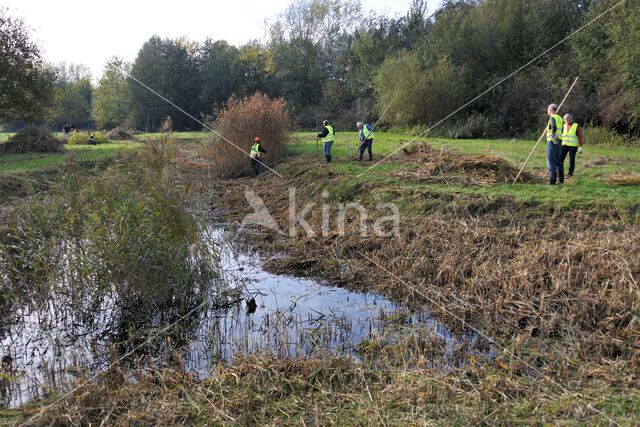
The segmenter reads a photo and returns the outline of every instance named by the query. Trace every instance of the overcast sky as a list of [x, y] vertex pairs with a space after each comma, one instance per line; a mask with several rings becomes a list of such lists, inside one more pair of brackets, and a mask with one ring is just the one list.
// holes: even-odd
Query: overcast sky
[[[192, 40], [201, 41], [207, 38], [226, 40], [237, 46], [253, 39], [262, 39], [265, 33], [264, 20], [274, 18], [290, 4], [293, 0], [228, 0], [224, 1], [188, 0], [103, 0], [99, 1], [83, 0], [0, 0], [0, 5], [8, 7], [11, 15], [21, 17], [32, 30], [32, 38], [43, 48], [45, 60], [53, 63], [66, 62], [89, 65], [95, 79], [99, 76], [107, 59], [113, 56], [119, 56], [132, 61], [143, 43], [154, 34], [170, 38], [185, 36]], [[362, 0], [363, 11], [373, 11], [391, 16], [404, 14], [409, 10], [410, 0]], [[428, 0], [429, 10], [433, 11], [441, 0]]]

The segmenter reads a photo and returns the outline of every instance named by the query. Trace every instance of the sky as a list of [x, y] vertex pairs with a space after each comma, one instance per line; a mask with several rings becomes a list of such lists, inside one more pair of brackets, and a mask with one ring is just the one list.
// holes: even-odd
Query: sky
[[[240, 45], [254, 39], [262, 39], [265, 34], [265, 19], [274, 20], [293, 0], [229, 0], [225, 1], [197, 0], [99, 0], [0, 0], [0, 6], [8, 7], [10, 15], [22, 18], [31, 30], [32, 39], [42, 48], [45, 60], [55, 64], [63, 62], [87, 65], [96, 79], [100, 77], [106, 61], [116, 55], [132, 62], [145, 41], [155, 34], [171, 38], [186, 36], [189, 40], [203, 41], [208, 37], [216, 40], [223, 39], [235, 45]], [[411, 0], [361, 0], [363, 12], [371, 11], [390, 16], [403, 15], [408, 11]], [[429, 11], [433, 12], [441, 0], [428, 0]]]

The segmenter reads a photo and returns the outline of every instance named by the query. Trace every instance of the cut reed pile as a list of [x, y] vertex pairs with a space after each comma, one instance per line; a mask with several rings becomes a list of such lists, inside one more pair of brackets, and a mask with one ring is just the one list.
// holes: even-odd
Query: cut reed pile
[[201, 150], [201, 155], [209, 161], [215, 174], [222, 177], [236, 177], [246, 174], [250, 169], [250, 162], [249, 153], [256, 137], [260, 137], [262, 141], [261, 147], [268, 152], [262, 161], [266, 164], [272, 165], [278, 162], [284, 154], [285, 145], [288, 139], [289, 121], [287, 109], [284, 100], [280, 99], [271, 100], [266, 94], [257, 93], [252, 96], [241, 100], [231, 98], [227, 105], [213, 125], [216, 130], [227, 140], [215, 135]]
[[[423, 142], [402, 149], [402, 151], [393, 157], [398, 161], [414, 163], [418, 165], [415, 169], [394, 172], [393, 175], [402, 178], [407, 178], [423, 182], [442, 183], [448, 183], [464, 185], [487, 185], [499, 183], [511, 183], [518, 172], [518, 168], [506, 159], [499, 157], [482, 155], [478, 156], [467, 155], [445, 149], [436, 149]], [[520, 183], [535, 183], [544, 182], [541, 178], [529, 172], [523, 172], [518, 179]]]
[[620, 185], [627, 186], [640, 185], [640, 174], [636, 173], [637, 174], [631, 173], [625, 174], [613, 174], [607, 177], [604, 182], [611, 185]]
[[113, 141], [129, 141], [134, 139], [134, 138], [127, 130], [127, 129], [119, 127], [116, 127], [108, 132], [106, 136], [107, 136], [108, 140]]
[[14, 153], [18, 154], [25, 153], [42, 153], [61, 152], [63, 149], [61, 141], [54, 137], [50, 131], [44, 128], [33, 126], [29, 126], [14, 135], [5, 143], [0, 145], [0, 155]]

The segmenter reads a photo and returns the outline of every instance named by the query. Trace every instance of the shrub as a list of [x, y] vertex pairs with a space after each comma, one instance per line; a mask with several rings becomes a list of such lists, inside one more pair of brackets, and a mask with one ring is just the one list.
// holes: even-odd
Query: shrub
[[67, 138], [67, 143], [73, 145], [86, 145], [89, 139], [91, 133], [94, 137], [94, 139], [97, 144], [110, 142], [109, 141], [106, 134], [100, 131], [94, 132], [74, 132]]
[[584, 129], [585, 145], [626, 145], [632, 143], [628, 136], [622, 135], [608, 128], [596, 127], [588, 127]]
[[479, 114], [472, 114], [467, 118], [458, 122], [448, 130], [448, 136], [457, 139], [466, 139], [485, 138], [495, 136], [497, 131], [496, 125], [496, 121], [486, 116]]
[[226, 140], [218, 136], [214, 136], [206, 145], [201, 154], [213, 164], [217, 176], [234, 177], [245, 174], [250, 168], [249, 152], [256, 136], [262, 138], [262, 146], [268, 152], [262, 161], [271, 165], [275, 163], [282, 157], [288, 136], [289, 124], [288, 112], [284, 100], [280, 99], [273, 100], [261, 93], [257, 93], [241, 100], [230, 98], [226, 107], [215, 122], [214, 127]]

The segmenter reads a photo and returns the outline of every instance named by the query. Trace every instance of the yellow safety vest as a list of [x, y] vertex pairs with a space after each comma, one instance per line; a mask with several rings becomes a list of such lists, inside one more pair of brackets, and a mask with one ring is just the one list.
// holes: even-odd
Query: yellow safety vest
[[363, 124], [362, 134], [364, 138], [365, 141], [374, 138], [374, 135], [373, 130], [368, 130], [366, 124]]
[[577, 123], [573, 123], [569, 129], [568, 124], [565, 124], [564, 126], [562, 138], [562, 145], [573, 147], [579, 147], [579, 139], [577, 135], [578, 125]]
[[551, 125], [551, 120], [549, 120], [549, 123], [547, 129], [547, 142], [553, 142], [553, 137], [555, 136], [559, 139], [563, 138], [562, 137], [563, 121], [562, 117], [556, 114], [555, 114], [551, 116], [551, 119], [555, 120], [556, 127], [556, 131], [554, 135]]
[[251, 158], [257, 159], [260, 158], [260, 153], [259, 149], [260, 143], [256, 143], [252, 146], [250, 154]]
[[323, 143], [332, 142], [335, 140], [335, 133], [333, 127], [329, 125], [326, 125], [325, 128], [327, 128], [329, 132], [326, 136], [322, 138], [322, 141]]

